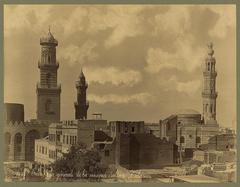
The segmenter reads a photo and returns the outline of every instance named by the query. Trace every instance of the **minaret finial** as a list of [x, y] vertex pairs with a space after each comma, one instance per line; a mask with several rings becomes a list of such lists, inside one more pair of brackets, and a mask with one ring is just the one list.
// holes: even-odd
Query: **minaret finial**
[[207, 46], [208, 46], [208, 54], [209, 56], [213, 56], [214, 52], [213, 47], [213, 43], [211, 42], [209, 42]]
[[49, 30], [48, 28], [49, 32], [50, 33], [51, 28], [49, 24]]
[[84, 77], [83, 68], [81, 67], [79, 78]]

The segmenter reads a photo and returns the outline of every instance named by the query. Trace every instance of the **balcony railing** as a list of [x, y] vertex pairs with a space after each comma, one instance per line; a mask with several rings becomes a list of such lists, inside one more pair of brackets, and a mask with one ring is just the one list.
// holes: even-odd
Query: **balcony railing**
[[56, 63], [51, 64], [49, 63], [42, 63], [39, 61], [38, 60], [38, 65], [39, 69], [41, 67], [54, 67], [59, 68], [59, 63], [57, 60]]
[[52, 89], [61, 89], [61, 84], [57, 84], [56, 87], [49, 87], [48, 85], [44, 85], [38, 82], [36, 86], [37, 88], [41, 88]]
[[55, 39], [53, 38], [43, 37], [41, 38], [40, 39], [40, 44], [50, 43], [56, 45], [58, 45], [58, 41]]

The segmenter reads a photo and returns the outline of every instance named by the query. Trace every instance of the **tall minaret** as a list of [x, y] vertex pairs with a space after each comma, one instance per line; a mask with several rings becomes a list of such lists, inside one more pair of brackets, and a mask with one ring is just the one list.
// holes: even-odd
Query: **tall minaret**
[[51, 32], [49, 27], [49, 29], [48, 34], [40, 39], [41, 51], [41, 58], [39, 62], [38, 63], [38, 67], [40, 70], [40, 83], [37, 84], [37, 120], [50, 121], [56, 122], [60, 121], [60, 100], [61, 86], [57, 84], [57, 71], [59, 67], [59, 65], [57, 61], [56, 60], [56, 47], [58, 44], [58, 42], [54, 37]]
[[81, 74], [80, 72], [79, 78], [76, 82], [77, 94], [77, 102], [75, 102], [75, 119], [87, 119], [87, 112], [89, 105], [87, 100], [86, 99], [86, 91], [88, 87], [87, 83], [86, 82], [85, 77], [81, 68]]
[[214, 44], [210, 43], [208, 45], [208, 52], [207, 56], [205, 60], [204, 71], [203, 69], [204, 82], [202, 95], [203, 101], [203, 115], [204, 123], [207, 124], [217, 124], [216, 117], [216, 100], [217, 96], [216, 87], [216, 81], [217, 73], [215, 69], [216, 60], [215, 59], [214, 54], [213, 45]]

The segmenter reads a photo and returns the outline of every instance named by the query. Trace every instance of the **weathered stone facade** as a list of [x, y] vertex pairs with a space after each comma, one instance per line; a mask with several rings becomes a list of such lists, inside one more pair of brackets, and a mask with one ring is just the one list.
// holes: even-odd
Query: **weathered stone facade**
[[16, 104], [6, 103], [5, 106], [5, 119], [4, 130], [5, 148], [4, 150], [5, 156], [4, 160], [7, 161], [24, 161], [22, 160], [33, 161], [34, 159], [34, 140], [38, 138], [42, 138], [48, 135], [48, 123], [43, 122], [36, 120], [32, 120], [27, 122], [21, 121], [24, 120], [24, 119], [22, 115], [24, 112], [24, 108], [19, 109], [20, 104]]
[[[49, 150], [55, 150], [55, 159], [61, 157], [61, 153], [66, 152], [70, 147], [72, 145], [79, 143], [84, 143], [88, 149], [96, 149], [99, 153], [101, 157], [101, 161], [103, 165], [116, 165], [130, 169], [156, 168], [160, 168], [167, 165], [175, 164], [177, 160], [177, 146], [170, 142], [145, 132], [144, 121], [113, 121], [109, 123], [108, 129], [107, 133], [107, 120], [74, 120], [72, 121], [67, 121], [64, 123], [54, 123], [49, 126], [49, 135], [48, 140], [44, 139], [36, 141], [36, 147], [46, 146], [46, 150], [36, 154], [37, 156], [35, 161], [41, 164], [49, 163], [54, 161], [52, 157], [47, 160], [46, 158]], [[47, 140], [49, 144], [49, 148], [45, 145]], [[41, 153], [43, 157], [41, 162]], [[56, 147], [53, 149], [52, 145]]]
[[143, 133], [144, 134], [120, 134], [116, 139], [116, 164], [129, 169], [158, 169], [168, 165], [172, 165], [176, 163], [177, 150], [177, 146], [170, 142], [158, 138], [151, 134], [147, 134]]
[[77, 96], [77, 102], [74, 103], [75, 109], [75, 119], [87, 119], [87, 111], [89, 107], [89, 104], [86, 98], [86, 91], [88, 87], [88, 83], [87, 85], [85, 77], [81, 68], [81, 72], [79, 76], [79, 80], [77, 82], [76, 80]]
[[203, 73], [204, 79], [203, 90], [202, 94], [203, 102], [203, 119], [205, 124], [217, 124], [216, 117], [216, 110], [217, 112], [216, 101], [217, 95], [218, 95], [216, 91], [216, 79], [217, 73], [215, 67], [216, 61], [214, 55], [213, 45], [211, 42], [208, 46], [208, 52], [207, 56], [205, 60], [205, 64]]
[[[53, 123], [49, 126], [48, 133], [49, 133], [47, 138], [40, 139], [35, 142], [35, 153], [38, 157], [35, 157], [35, 161], [41, 164], [45, 164], [54, 162], [58, 158], [62, 157], [62, 153], [66, 153], [72, 145], [81, 144], [85, 144], [88, 150], [94, 147], [94, 143], [102, 142], [103, 140], [101, 138], [104, 136], [100, 136], [100, 139], [101, 140], [96, 140], [96, 135], [98, 135], [99, 128], [106, 129], [107, 127], [107, 120], [70, 120], [68, 121], [63, 121], [60, 123]], [[44, 151], [38, 150], [37, 147], [44, 147]], [[105, 135], [104, 137], [109, 137], [102, 130], [101, 132]]]
[[40, 39], [41, 51], [41, 59], [39, 63], [38, 62], [38, 66], [40, 70], [40, 83], [37, 83], [37, 89], [36, 87], [37, 97], [37, 119], [42, 121], [46, 121], [59, 122], [60, 120], [60, 101], [61, 85], [58, 85], [57, 80], [57, 71], [59, 67], [59, 65], [56, 59], [56, 46], [58, 45], [58, 41], [54, 38], [52, 34], [49, 29], [48, 35]]
[[177, 146], [173, 143], [147, 132], [143, 121], [113, 121], [109, 122], [110, 132], [111, 136], [116, 139], [115, 160], [116, 165], [130, 169], [156, 168], [160, 168], [166, 165], [171, 165], [176, 163], [177, 150]]
[[203, 144], [199, 147], [203, 150], [210, 150], [225, 151], [229, 151], [231, 149], [236, 149], [236, 135], [234, 134], [220, 134], [213, 136], [210, 139], [209, 137], [208, 143], [204, 144]]

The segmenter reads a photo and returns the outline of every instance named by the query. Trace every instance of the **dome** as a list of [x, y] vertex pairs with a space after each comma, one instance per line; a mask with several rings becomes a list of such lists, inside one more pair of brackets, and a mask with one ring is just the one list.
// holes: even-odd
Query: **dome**
[[178, 110], [177, 115], [199, 115], [201, 114], [197, 111], [192, 109], [184, 109], [179, 111]]
[[48, 39], [49, 41], [54, 40], [56, 39], [54, 37], [50, 31], [49, 29], [49, 31], [46, 38], [47, 39]]
[[55, 39], [50, 30], [50, 28], [47, 34], [48, 35], [43, 36], [40, 40], [41, 45], [42, 44], [51, 43], [57, 45], [58, 45], [58, 41]]

